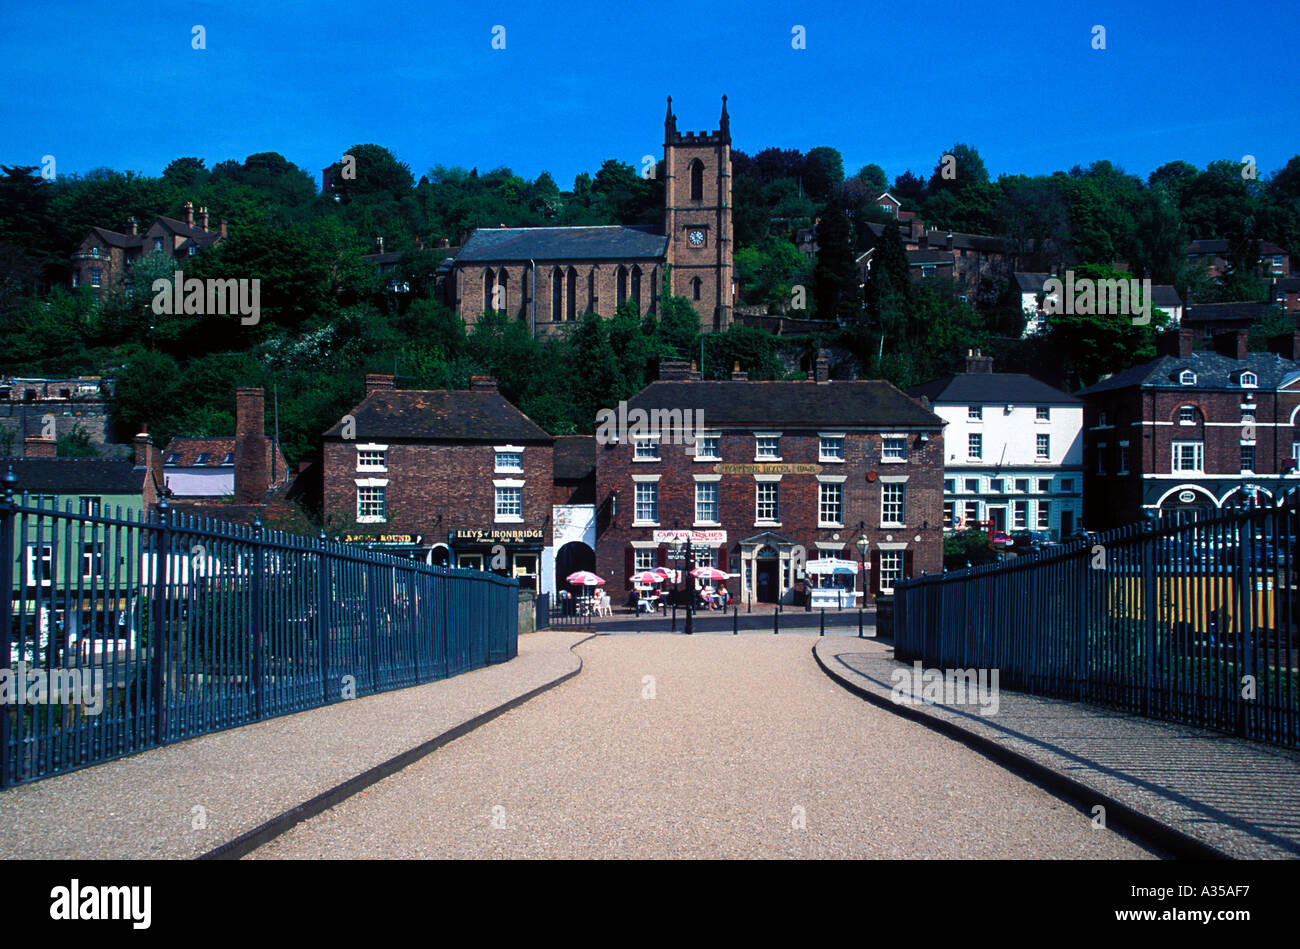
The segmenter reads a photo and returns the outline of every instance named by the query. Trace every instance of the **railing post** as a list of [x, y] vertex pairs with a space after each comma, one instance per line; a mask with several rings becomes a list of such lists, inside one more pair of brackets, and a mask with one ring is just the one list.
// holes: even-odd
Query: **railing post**
[[251, 619], [252, 625], [252, 684], [254, 704], [254, 717], [259, 720], [263, 718], [265, 711], [263, 692], [264, 608], [263, 600], [264, 586], [264, 564], [260, 517], [254, 520], [252, 531], [253, 557], [253, 571], [251, 579], [252, 597]]
[[1144, 524], [1139, 535], [1141, 547], [1142, 569], [1141, 573], [1144, 644], [1144, 672], [1142, 706], [1143, 714], [1151, 716], [1154, 706], [1155, 670], [1156, 662], [1156, 626], [1157, 580], [1154, 564], [1154, 545], [1150, 524]]
[[[5, 486], [4, 496], [0, 503], [0, 587], [4, 592], [4, 601], [0, 616], [0, 671], [9, 671], [11, 667], [12, 633], [12, 613], [14, 602], [14, 579], [13, 575], [14, 557], [15, 505], [13, 495], [13, 488], [17, 478], [11, 465], [2, 480]], [[11, 736], [10, 709], [6, 706], [0, 706], [0, 789], [10, 787], [14, 783], [13, 772], [13, 760], [10, 749]]]
[[320, 549], [318, 568], [317, 609], [318, 615], [318, 660], [323, 702], [327, 705], [330, 701], [329, 679], [330, 675], [329, 655], [330, 645], [330, 565], [326, 535], [322, 530], [319, 535]]
[[160, 525], [156, 530], [156, 538], [152, 590], [153, 595], [150, 640], [152, 650], [151, 661], [151, 699], [153, 703], [153, 719], [154, 741], [157, 745], [165, 742], [167, 733], [167, 701], [164, 677], [166, 666], [165, 650], [167, 646], [166, 617], [166, 601], [171, 559], [171, 534], [170, 513], [165, 497], [157, 502], [157, 509]]
[[[1251, 562], [1253, 553], [1255, 526], [1253, 517], [1246, 511], [1234, 526], [1237, 549], [1237, 609], [1241, 659], [1238, 669], [1237, 681], [1233, 685], [1233, 691], [1240, 706], [1237, 734], [1242, 737], [1253, 737], [1256, 730], [1254, 713], [1262, 691], [1269, 691], [1268, 682], [1261, 689], [1256, 670], [1254, 643], [1254, 614], [1255, 592], [1251, 574]], [[1255, 700], [1242, 699], [1244, 676], [1251, 676], [1255, 684]]]

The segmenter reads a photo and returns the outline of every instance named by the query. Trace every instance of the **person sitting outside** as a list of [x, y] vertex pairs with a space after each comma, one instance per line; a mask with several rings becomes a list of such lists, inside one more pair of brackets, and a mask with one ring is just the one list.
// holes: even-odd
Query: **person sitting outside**
[[720, 583], [717, 591], [717, 595], [721, 608], [725, 609], [730, 607], [732, 600], [731, 596], [724, 583]]

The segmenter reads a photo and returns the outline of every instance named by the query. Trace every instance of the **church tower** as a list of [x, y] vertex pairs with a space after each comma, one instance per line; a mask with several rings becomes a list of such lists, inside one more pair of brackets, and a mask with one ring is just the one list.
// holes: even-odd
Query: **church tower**
[[725, 331], [732, 320], [733, 247], [732, 230], [732, 198], [729, 118], [724, 94], [718, 131], [679, 133], [669, 97], [665, 125], [665, 231], [668, 238], [667, 263], [671, 267], [672, 293], [688, 299], [700, 315], [702, 331]]

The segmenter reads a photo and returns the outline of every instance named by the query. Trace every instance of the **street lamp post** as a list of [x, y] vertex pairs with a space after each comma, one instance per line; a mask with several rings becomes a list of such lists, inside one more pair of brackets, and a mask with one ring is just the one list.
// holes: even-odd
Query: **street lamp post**
[[674, 560], [681, 565], [681, 569], [685, 576], [683, 580], [687, 583], [688, 597], [686, 607], [686, 619], [684, 632], [688, 635], [693, 635], [693, 592], [690, 581], [685, 579], [690, 577], [690, 570], [694, 569], [693, 548], [689, 540], [679, 533], [670, 546], [674, 556]]
[[868, 591], [867, 587], [869, 575], [867, 571], [867, 565], [866, 558], [870, 543], [866, 537], [864, 532], [855, 544], [860, 554], [862, 563], [863, 585], [863, 595], [862, 606], [865, 608]]

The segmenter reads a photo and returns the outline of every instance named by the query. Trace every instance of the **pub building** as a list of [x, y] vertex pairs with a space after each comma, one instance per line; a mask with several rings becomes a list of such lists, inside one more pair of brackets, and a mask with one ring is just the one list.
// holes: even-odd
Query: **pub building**
[[553, 437], [500, 395], [493, 377], [473, 376], [470, 390], [398, 390], [391, 375], [367, 374], [364, 398], [323, 435], [323, 491], [326, 532], [338, 539], [417, 558], [429, 564], [489, 570], [517, 578], [523, 588], [542, 589], [552, 560]]
[[[615, 601], [632, 599], [632, 574], [672, 565], [672, 542], [684, 534], [706, 563], [730, 574], [728, 589], [736, 603], [798, 603], [808, 587], [845, 582], [855, 593], [854, 601], [869, 607], [875, 594], [890, 592], [898, 578], [942, 570], [943, 420], [886, 381], [830, 381], [826, 355], [818, 353], [809, 380], [790, 382], [751, 382], [738, 366], [728, 381], [705, 381], [684, 361], [663, 361], [658, 380], [627, 401], [627, 417], [651, 421], [614, 437], [599, 437], [596, 450], [597, 568]], [[691, 420], [690, 440], [654, 424], [655, 419]], [[807, 562], [835, 558], [835, 572], [808, 571]], [[850, 560], [860, 567], [849, 576], [841, 573]]]

